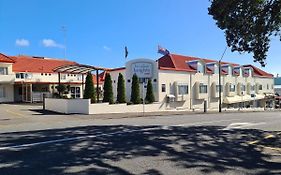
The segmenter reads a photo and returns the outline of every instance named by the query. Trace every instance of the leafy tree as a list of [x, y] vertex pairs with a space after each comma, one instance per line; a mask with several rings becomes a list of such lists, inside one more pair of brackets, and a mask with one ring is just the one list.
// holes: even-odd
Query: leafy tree
[[64, 95], [67, 89], [67, 87], [63, 84], [58, 84], [60, 85], [56, 86], [56, 88], [59, 93], [59, 98], [63, 97], [62, 96], [63, 93]]
[[93, 82], [92, 74], [89, 72], [87, 75], [85, 85], [84, 97], [82, 98], [87, 99], [91, 99], [91, 102], [94, 103], [96, 102], [95, 90]]
[[125, 103], [126, 102], [125, 89], [125, 84], [123, 76], [120, 72], [118, 78], [117, 93], [117, 102], [121, 103]]
[[136, 74], [134, 74], [132, 78], [131, 94], [131, 98], [130, 101], [134, 104], [139, 104], [141, 103], [140, 92], [139, 86], [139, 82], [138, 78]]
[[104, 85], [104, 89], [103, 102], [109, 102], [111, 104], [113, 103], [113, 99], [112, 82], [111, 77], [109, 73], [106, 73]]
[[240, 53], [246, 52], [253, 53], [255, 62], [258, 61], [264, 68], [267, 55], [267, 52], [270, 46], [270, 39], [274, 36], [279, 36], [281, 41], [281, 35], [280, 31], [281, 27], [281, 0], [211, 0], [212, 3], [208, 10], [209, 10], [209, 15], [211, 15], [216, 22], [217, 26], [225, 32], [227, 44], [231, 49], [233, 51], [237, 51]]
[[155, 97], [154, 96], [152, 83], [150, 79], [148, 81], [146, 95], [145, 100], [149, 103], [153, 103], [155, 101]]

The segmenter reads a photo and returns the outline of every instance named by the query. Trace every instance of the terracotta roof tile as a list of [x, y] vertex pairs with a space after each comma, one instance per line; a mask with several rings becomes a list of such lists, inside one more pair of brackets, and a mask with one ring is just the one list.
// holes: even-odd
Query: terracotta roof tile
[[76, 62], [68, 61], [69, 60], [52, 59], [36, 58], [29, 56], [12, 56], [14, 57], [10, 57], [16, 62], [13, 65], [13, 72], [26, 72], [45, 73], [52, 73], [54, 72], [53, 69], [59, 66], [77, 64]]
[[14, 60], [7, 56], [1, 53], [0, 54], [0, 62], [10, 63], [14, 63]]
[[[180, 71], [195, 72], [196, 70], [191, 67], [186, 63], [189, 61], [200, 60], [205, 63], [218, 62], [217, 60], [214, 60], [202, 58], [187, 56], [180, 55], [176, 54], [170, 54], [163, 56], [156, 61], [158, 61], [158, 65], [160, 70], [171, 70]], [[273, 77], [273, 75], [266, 72], [252, 65], [243, 65], [245, 66], [252, 67], [254, 71], [254, 76], [263, 77]], [[227, 62], [221, 62], [221, 65], [225, 65], [228, 64], [234, 67], [239, 66], [241, 66], [239, 64]], [[222, 72], [223, 75], [228, 74], [223, 69]], [[210, 73], [211, 71], [212, 70], [207, 69], [207, 73]]]

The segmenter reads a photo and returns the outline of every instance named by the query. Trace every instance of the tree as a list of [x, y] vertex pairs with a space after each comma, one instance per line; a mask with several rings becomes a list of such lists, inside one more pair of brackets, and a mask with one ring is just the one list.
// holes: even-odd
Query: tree
[[104, 85], [104, 89], [103, 102], [109, 102], [111, 105], [113, 102], [113, 95], [112, 86], [112, 82], [111, 77], [109, 73], [106, 73]]
[[139, 86], [139, 82], [138, 78], [136, 74], [134, 74], [132, 78], [131, 94], [131, 98], [130, 101], [134, 104], [139, 104], [141, 103], [140, 92]]
[[91, 99], [91, 102], [94, 103], [96, 102], [95, 90], [93, 82], [93, 80], [91, 72], [90, 71], [87, 75], [85, 85], [84, 95], [83, 98], [86, 99]]
[[147, 101], [149, 103], [153, 103], [155, 101], [155, 97], [154, 96], [152, 83], [150, 79], [148, 81], [146, 94], [145, 101]]
[[120, 72], [118, 78], [117, 93], [117, 102], [121, 103], [125, 103], [126, 102], [125, 89], [125, 84], [123, 76]]
[[267, 55], [268, 50], [270, 46], [270, 40], [274, 34], [274, 36], [279, 36], [281, 42], [281, 35], [280, 31], [281, 27], [281, 0], [215, 0], [211, 0], [212, 3], [208, 10], [209, 10], [209, 15], [211, 15], [220, 29], [224, 30], [226, 38], [227, 44], [231, 49], [232, 52], [237, 51], [240, 53], [246, 52], [253, 53], [255, 62], [259, 62], [264, 68]]
[[60, 85], [56, 86], [56, 88], [59, 93], [59, 98], [62, 98], [64, 96], [61, 94], [65, 94], [65, 93], [67, 89], [67, 87], [63, 84], [58, 84]]

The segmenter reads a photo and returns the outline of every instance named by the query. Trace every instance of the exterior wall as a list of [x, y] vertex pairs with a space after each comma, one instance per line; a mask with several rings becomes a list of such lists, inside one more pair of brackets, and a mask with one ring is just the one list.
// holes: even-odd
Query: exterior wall
[[[190, 109], [190, 96], [191, 92], [190, 85], [190, 78], [191, 74], [187, 72], [176, 71], [164, 70], [159, 70], [158, 79], [158, 89], [159, 89], [158, 93], [159, 99], [158, 97], [159, 102], [164, 104], [167, 105], [168, 108], [174, 108], [178, 107], [188, 109]], [[188, 85], [188, 94], [184, 96], [184, 100], [180, 99], [180, 102], [177, 98], [177, 92], [176, 88], [177, 84], [183, 84]], [[175, 100], [173, 102], [167, 103], [167, 95], [173, 95], [175, 96]], [[166, 92], [162, 92], [162, 84], [165, 84], [166, 88]]]
[[69, 114], [74, 113], [89, 114], [90, 99], [58, 99], [46, 98], [45, 101], [45, 109], [48, 110], [61, 113]]
[[[43, 82], [47, 82], [51, 84], [52, 83], [58, 83], [59, 80], [58, 73], [36, 73], [20, 72], [22, 73], [26, 73], [31, 74], [31, 77], [29, 78], [24, 79], [18, 78], [15, 79], [17, 83], [18, 82], [23, 82], [21, 81], [28, 82], [36, 82], [38, 83]], [[82, 83], [82, 74], [61, 74], [61, 83]], [[86, 75], [85, 77], [84, 75], [84, 83], [85, 81]], [[65, 79], [63, 78], [64, 76], [65, 78]], [[17, 73], [19, 73], [18, 71]]]
[[[118, 104], [109, 105], [108, 103], [101, 103], [97, 104], [91, 104], [89, 108], [89, 114], [98, 114], [117, 113], [139, 113], [143, 112], [143, 106], [142, 104], [136, 105]], [[154, 103], [152, 104], [148, 104], [144, 105], [145, 112], [152, 112], [163, 111], [167, 109], [159, 103]]]
[[[133, 59], [135, 60], [128, 61], [126, 64], [125, 76], [126, 88], [126, 100], [129, 101], [130, 101], [131, 92], [132, 78], [135, 73], [138, 75], [138, 78], [142, 78], [151, 79], [154, 92], [155, 100], [157, 101], [159, 100], [158, 93], [158, 85], [157, 87], [158, 81], [158, 64], [154, 60], [146, 59]], [[144, 64], [148, 64], [152, 65], [148, 68], [149, 70], [149, 74], [145, 75], [143, 75], [137, 71], [133, 70], [133, 65], [136, 64]], [[142, 99], [143, 93], [146, 94], [146, 89], [144, 88], [142, 83], [140, 83], [140, 95]]]
[[1, 84], [0, 82], [0, 88], [4, 88], [5, 89], [5, 93], [4, 97], [0, 97], [0, 102], [13, 102], [14, 100], [14, 91], [13, 84]]

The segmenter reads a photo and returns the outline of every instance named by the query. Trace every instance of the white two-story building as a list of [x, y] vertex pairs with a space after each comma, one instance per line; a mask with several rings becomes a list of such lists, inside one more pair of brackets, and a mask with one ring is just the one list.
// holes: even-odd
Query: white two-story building
[[[125, 67], [114, 69], [108, 72], [111, 74], [113, 83], [114, 96], [116, 99], [117, 93], [117, 83], [119, 72], [126, 78], [126, 95], [128, 102], [131, 94], [131, 85], [133, 73], [134, 74], [138, 75], [140, 83], [140, 90], [142, 95], [146, 90], [142, 83], [150, 79], [152, 80], [155, 98], [157, 102], [169, 108], [187, 109], [194, 110], [204, 108], [204, 103], [206, 103], [208, 109], [218, 109], [219, 101], [219, 65], [217, 61], [208, 59], [204, 59], [173, 54], [168, 54], [155, 61], [147, 59], [138, 59], [127, 62]], [[252, 65], [240, 65], [232, 63], [222, 62], [221, 65], [221, 75], [222, 103], [223, 107], [265, 107], [266, 103], [273, 103], [266, 97], [273, 95], [273, 76]]]

